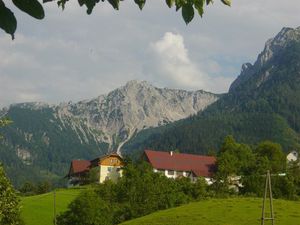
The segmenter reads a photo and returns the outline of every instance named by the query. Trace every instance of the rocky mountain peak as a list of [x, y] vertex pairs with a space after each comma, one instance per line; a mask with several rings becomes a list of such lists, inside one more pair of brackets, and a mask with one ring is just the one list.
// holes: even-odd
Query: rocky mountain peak
[[141, 80], [143, 81], [139, 80], [131, 80], [127, 82], [124, 87], [128, 88], [137, 87], [153, 87], [153, 85], [147, 81]]
[[[60, 118], [62, 124], [72, 123], [70, 126], [82, 133], [84, 131], [92, 132], [97, 142], [104, 142], [108, 144], [112, 150], [118, 149], [135, 134], [145, 128], [154, 127], [176, 121], [197, 113], [203, 110], [209, 105], [217, 100], [220, 96], [203, 91], [189, 91], [174, 89], [162, 88], [158, 88], [146, 81], [133, 80], [128, 82], [123, 86], [112, 91], [106, 95], [102, 95], [94, 99], [82, 101], [75, 103], [60, 105], [56, 108], [57, 112], [57, 118]], [[94, 131], [99, 131], [96, 135]], [[85, 136], [89, 136], [88, 132]]]
[[250, 63], [246, 63], [242, 65], [241, 72], [237, 79], [231, 84], [229, 91], [232, 91], [252, 78], [254, 74], [257, 74], [263, 68], [265, 68], [265, 72], [260, 74], [261, 75], [261, 79], [258, 78], [257, 84], [258, 86], [262, 84], [270, 74], [268, 70], [266, 70], [267, 65], [271, 62], [274, 57], [275, 56], [281, 53], [281, 51], [285, 49], [290, 43], [295, 41], [300, 43], [300, 27], [293, 29], [295, 28], [284, 27], [275, 37], [268, 40], [265, 45], [264, 49], [258, 56], [257, 60], [253, 65]]
[[287, 46], [291, 41], [300, 41], [300, 27], [294, 29], [292, 28], [285, 27], [273, 38], [269, 39], [266, 43], [263, 52], [259, 55], [257, 60], [255, 64], [258, 64], [258, 66], [262, 66], [268, 62], [271, 58], [281, 50]]

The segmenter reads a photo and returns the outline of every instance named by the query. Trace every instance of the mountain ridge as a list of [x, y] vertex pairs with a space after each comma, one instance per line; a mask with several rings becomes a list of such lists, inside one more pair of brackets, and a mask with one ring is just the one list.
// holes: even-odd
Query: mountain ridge
[[68, 102], [55, 105], [42, 102], [36, 102], [12, 104], [9, 108], [2, 109], [2, 113], [11, 118], [15, 122], [2, 130], [6, 139], [0, 143], [0, 158], [7, 158], [4, 162], [8, 168], [8, 173], [21, 176], [13, 172], [14, 163], [18, 162], [20, 168], [25, 169], [36, 167], [41, 171], [52, 176], [62, 175], [62, 171], [66, 171], [71, 159], [88, 159], [117, 150], [120, 154], [122, 145], [143, 129], [160, 126], [191, 116], [204, 109], [218, 99], [220, 95], [216, 95], [202, 90], [196, 91], [187, 91], [178, 89], [158, 88], [144, 81], [128, 81], [126, 85], [92, 99], [84, 100], [74, 103]]

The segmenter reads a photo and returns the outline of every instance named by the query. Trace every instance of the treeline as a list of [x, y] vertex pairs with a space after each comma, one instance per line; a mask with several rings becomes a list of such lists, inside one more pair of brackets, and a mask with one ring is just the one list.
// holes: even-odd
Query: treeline
[[130, 155], [133, 149], [134, 154], [141, 153], [145, 148], [154, 149], [165, 149], [172, 150], [179, 149], [183, 152], [197, 154], [206, 154], [210, 150], [218, 151], [224, 139], [228, 134], [232, 134], [237, 140], [244, 143], [255, 144], [264, 140], [271, 140], [281, 144], [287, 151], [299, 146], [300, 140], [299, 135], [293, 130], [282, 116], [272, 112], [227, 112], [214, 110], [214, 112], [208, 111], [207, 112], [163, 127], [153, 128], [150, 130], [141, 131], [138, 135], [123, 146], [124, 151]]
[[300, 165], [299, 160], [294, 162], [287, 163], [286, 155], [283, 151], [281, 145], [268, 141], [261, 142], [256, 146], [250, 146], [246, 144], [237, 143], [232, 136], [226, 137], [218, 154], [217, 159], [217, 171], [214, 184], [219, 192], [220, 193], [232, 192], [234, 190], [238, 190], [238, 194], [241, 195], [262, 196], [264, 189], [266, 171], [269, 170], [272, 175], [272, 190], [275, 198], [284, 198], [292, 200], [299, 199], [300, 193]]
[[26, 196], [33, 195], [41, 194], [49, 192], [53, 189], [53, 185], [48, 181], [42, 181], [37, 183], [33, 183], [29, 181], [28, 181], [24, 183], [19, 190], [21, 194]]

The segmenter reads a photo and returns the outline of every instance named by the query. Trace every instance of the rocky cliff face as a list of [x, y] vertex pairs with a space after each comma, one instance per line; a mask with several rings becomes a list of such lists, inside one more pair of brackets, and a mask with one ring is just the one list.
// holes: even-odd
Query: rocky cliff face
[[87, 132], [92, 133], [97, 142], [103, 142], [108, 143], [111, 149], [116, 149], [120, 150], [121, 146], [140, 130], [151, 127], [155, 127], [182, 119], [194, 114], [204, 109], [218, 99], [217, 95], [201, 91], [188, 91], [154, 87], [146, 81], [134, 81], [127, 82], [126, 85], [115, 90], [106, 95], [102, 95], [94, 99], [83, 101], [77, 103], [61, 104], [55, 107], [56, 116], [60, 119], [63, 124], [71, 123], [73, 128], [85, 134]]
[[278, 56], [281, 52], [285, 50], [291, 43], [300, 41], [300, 27], [294, 29], [292, 28], [283, 28], [275, 37], [270, 39], [266, 42], [264, 50], [259, 54], [257, 59], [254, 64], [248, 63], [243, 64], [242, 67], [241, 73], [235, 81], [231, 85], [229, 92], [234, 91], [238, 87], [243, 86], [244, 82], [248, 84], [248, 80], [253, 79], [254, 74], [257, 78], [255, 84], [258, 87], [267, 80], [269, 79], [269, 75], [272, 74], [271, 71], [274, 67], [277, 64], [272, 61]]

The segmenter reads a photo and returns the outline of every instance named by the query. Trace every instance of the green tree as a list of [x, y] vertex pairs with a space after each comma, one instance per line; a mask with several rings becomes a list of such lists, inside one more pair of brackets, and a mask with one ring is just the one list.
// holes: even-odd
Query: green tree
[[112, 211], [108, 204], [93, 190], [88, 190], [90, 191], [85, 191], [70, 204], [67, 211], [57, 217], [57, 224], [60, 225], [112, 225]]
[[264, 157], [268, 159], [269, 163], [269, 167], [268, 169], [273, 173], [281, 173], [285, 172], [286, 166], [286, 158], [284, 153], [280, 144], [274, 143], [270, 141], [263, 141], [265, 142], [261, 142], [255, 150], [255, 154], [256, 153], [258, 157]]
[[87, 179], [86, 180], [88, 184], [93, 184], [99, 182], [99, 167], [95, 167], [91, 169], [90, 169], [87, 175]]
[[15, 191], [7, 177], [1, 164], [0, 165], [0, 224], [3, 225], [14, 225], [23, 224], [20, 218], [20, 210], [19, 199], [17, 196]]
[[26, 181], [21, 187], [19, 190], [22, 194], [29, 195], [35, 194], [36, 192], [36, 187], [32, 182], [28, 181]]
[[38, 183], [36, 187], [36, 192], [37, 194], [41, 194], [49, 192], [51, 189], [51, 183], [48, 181], [45, 181]]
[[[13, 122], [9, 119], [7, 118], [4, 118], [0, 119], [0, 128], [8, 125], [12, 123]], [[2, 138], [1, 134], [0, 133], [0, 138]]]
[[[209, 4], [213, 2], [213, 0], [166, 0], [166, 3], [169, 8], [175, 7], [177, 11], [181, 9], [181, 13], [184, 20], [187, 25], [194, 18], [195, 10], [202, 18], [204, 11], [204, 6]], [[14, 15], [14, 14], [10, 9], [5, 6], [4, 0], [0, 0], [0, 28], [12, 36], [12, 39], [14, 39], [14, 34], [16, 30], [17, 26], [17, 20]], [[12, 0], [13, 4], [22, 11], [33, 17], [37, 19], [44, 19], [45, 15], [43, 7], [38, 0]], [[79, 6], [85, 5], [87, 9], [87, 14], [91, 14], [96, 4], [100, 2], [100, 0], [78, 0]], [[115, 10], [119, 10], [121, 0], [107, 0]], [[56, 1], [59, 7], [65, 8], [65, 6], [68, 0], [43, 0], [44, 4], [46, 2]], [[138, 7], [142, 10], [147, 0], [134, 0]], [[221, 0], [224, 4], [230, 6], [231, 4], [231, 0]], [[103, 3], [106, 0], [102, 0]]]
[[4, 119], [0, 119], [0, 127], [6, 126], [7, 125], [11, 123], [12, 123], [12, 121], [6, 118], [2, 118]]
[[248, 145], [244, 144], [237, 143], [232, 136], [227, 136], [224, 141], [221, 147], [220, 152], [217, 158], [217, 168], [218, 166], [217, 176], [224, 180], [229, 176], [236, 175], [243, 175], [251, 173], [251, 169], [255, 163], [255, 156], [252, 150]]

